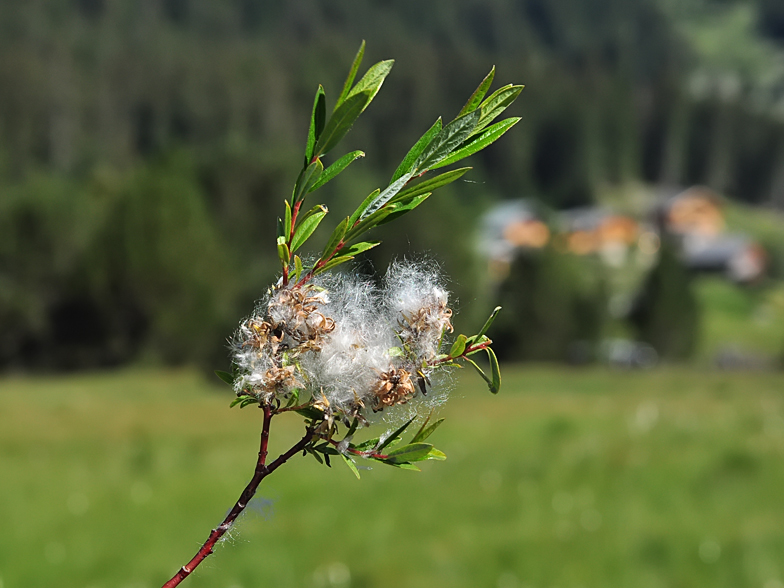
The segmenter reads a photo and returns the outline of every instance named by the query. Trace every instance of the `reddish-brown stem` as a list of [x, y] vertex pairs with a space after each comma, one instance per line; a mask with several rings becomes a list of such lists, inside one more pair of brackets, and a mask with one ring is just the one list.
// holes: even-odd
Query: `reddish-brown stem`
[[270, 424], [273, 415], [272, 408], [268, 405], [263, 405], [264, 417], [261, 436], [260, 449], [253, 477], [241, 494], [238, 500], [219, 526], [212, 530], [207, 540], [192, 559], [175, 574], [162, 588], [172, 588], [179, 585], [204, 559], [213, 553], [214, 546], [220, 539], [232, 526], [254, 496], [261, 481], [298, 452], [303, 450], [312, 439], [314, 432], [312, 428], [308, 428], [304, 436], [297, 443], [271, 463], [266, 466]]
[[[362, 451], [349, 447], [345, 450], [351, 454], [366, 458], [371, 458], [383, 460], [388, 458], [389, 456], [372, 450], [368, 451]], [[330, 438], [329, 441], [332, 445], [337, 447], [340, 443]]]
[[457, 357], [453, 357], [449, 355], [430, 361], [429, 364], [430, 366], [434, 366], [451, 361], [458, 359], [464, 358], [468, 355], [477, 351], [483, 350], [488, 347], [492, 344], [492, 340], [488, 340], [484, 342], [476, 345], [469, 346], [465, 349], [462, 354]]
[[333, 251], [327, 257], [322, 259], [318, 261], [314, 267], [308, 272], [302, 278], [294, 287], [300, 287], [309, 281], [313, 276], [315, 271], [321, 268], [335, 256], [345, 245], [345, 241], [341, 240], [337, 245]]

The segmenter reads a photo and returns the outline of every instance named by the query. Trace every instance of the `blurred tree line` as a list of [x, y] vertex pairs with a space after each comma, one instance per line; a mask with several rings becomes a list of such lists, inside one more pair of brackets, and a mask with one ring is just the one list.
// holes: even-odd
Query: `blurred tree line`
[[[275, 272], [274, 223], [298, 171], [314, 87], [321, 81], [333, 100], [361, 38], [368, 39], [369, 60], [392, 57], [398, 61], [387, 84], [347, 140], [350, 147], [366, 150], [368, 157], [326, 188], [326, 202], [336, 217], [390, 176], [409, 144], [441, 114], [451, 117], [493, 63], [501, 81], [527, 84], [516, 113], [524, 120], [496, 146], [474, 159], [471, 178], [429, 202], [402, 230], [378, 231], [386, 246], [374, 250], [369, 263], [382, 267], [390, 257], [428, 251], [446, 266], [459, 300], [485, 296], [473, 250], [474, 219], [494, 199], [532, 194], [556, 208], [590, 203], [601, 184], [635, 181], [677, 185], [702, 182], [746, 201], [784, 206], [784, 70], [781, 59], [784, 13], [776, 0], [435, 0], [429, 3], [306, 0], [285, 3], [266, 0], [4, 0], [0, 9], [0, 367], [69, 368], [115, 364], [141, 358], [219, 367], [226, 353], [220, 343], [270, 282]], [[590, 331], [595, 321], [590, 315], [574, 328]]]

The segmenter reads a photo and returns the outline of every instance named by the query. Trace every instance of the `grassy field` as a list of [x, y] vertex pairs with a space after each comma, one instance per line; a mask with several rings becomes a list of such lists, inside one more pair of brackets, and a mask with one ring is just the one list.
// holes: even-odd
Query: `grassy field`
[[[449, 455], [445, 463], [426, 462], [422, 474], [377, 467], [357, 481], [341, 463], [330, 471], [309, 458], [296, 458], [263, 483], [258, 499], [233, 534], [184, 585], [196, 588], [314, 587], [506, 588], [599, 587], [784, 587], [784, 376], [777, 374], [721, 374], [674, 369], [636, 373], [537, 367], [506, 369], [503, 393], [491, 398], [469, 373], [443, 411], [448, 420], [432, 440]], [[228, 410], [229, 393], [186, 371], [129, 371], [48, 379], [0, 379], [0, 584], [4, 588], [156, 588], [190, 557], [234, 501], [250, 475], [258, 448], [259, 410]], [[301, 430], [295, 418], [274, 421], [273, 451], [294, 442]]]

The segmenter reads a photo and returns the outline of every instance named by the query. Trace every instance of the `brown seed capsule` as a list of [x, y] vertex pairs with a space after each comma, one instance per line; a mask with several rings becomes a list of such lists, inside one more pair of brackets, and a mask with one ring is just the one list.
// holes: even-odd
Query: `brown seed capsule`
[[375, 401], [373, 408], [376, 412], [398, 404], [404, 404], [414, 396], [415, 390], [409, 372], [403, 369], [390, 368], [392, 369], [381, 373], [373, 388], [373, 393]]

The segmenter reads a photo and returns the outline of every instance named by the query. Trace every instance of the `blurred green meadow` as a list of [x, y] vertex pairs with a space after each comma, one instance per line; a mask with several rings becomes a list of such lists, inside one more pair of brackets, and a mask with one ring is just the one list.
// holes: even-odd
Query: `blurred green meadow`
[[[492, 398], [473, 374], [465, 374], [441, 414], [448, 419], [432, 439], [448, 456], [447, 462], [425, 462], [421, 474], [376, 466], [359, 481], [341, 463], [328, 470], [309, 458], [296, 457], [262, 484], [258, 498], [231, 535], [185, 584], [194, 588], [309, 587], [494, 587], [693, 586], [781, 588], [784, 577], [784, 377], [774, 373], [719, 373], [688, 368], [630, 371], [507, 366], [502, 393]], [[55, 377], [6, 377], [0, 383], [0, 584], [4, 588], [64, 587], [105, 588], [157, 588], [192, 555], [235, 500], [250, 475], [258, 448], [260, 413], [254, 409], [227, 409], [233, 394], [190, 371], [136, 370]], [[273, 422], [272, 451], [283, 450], [299, 436], [301, 422], [285, 414]]]

